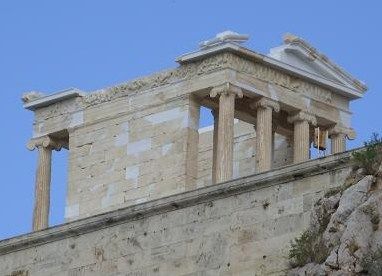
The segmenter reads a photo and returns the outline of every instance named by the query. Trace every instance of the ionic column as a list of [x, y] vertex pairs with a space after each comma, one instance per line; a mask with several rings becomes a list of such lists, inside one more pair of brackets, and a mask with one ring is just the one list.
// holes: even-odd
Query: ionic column
[[329, 129], [329, 137], [331, 140], [331, 153], [334, 154], [346, 151], [346, 139], [348, 136], [351, 140], [355, 138], [355, 133], [353, 129], [338, 126], [332, 127], [334, 128]]
[[214, 119], [213, 138], [213, 149], [212, 168], [212, 184], [215, 184], [216, 182], [216, 174], [217, 158], [217, 154], [218, 136], [218, 118], [219, 114], [218, 109], [214, 109], [211, 113], [212, 113]]
[[315, 116], [311, 114], [302, 111], [292, 116], [288, 117], [288, 122], [294, 124], [294, 158], [293, 156], [294, 163], [302, 162], [310, 159], [310, 125], [316, 125], [317, 123]]
[[235, 98], [243, 96], [241, 89], [227, 82], [226, 84], [213, 88], [210, 93], [211, 97], [219, 96], [219, 106], [217, 139], [216, 158], [216, 162], [215, 179], [216, 183], [223, 182], [231, 179], [233, 172], [233, 153], [234, 131], [234, 120]]
[[256, 134], [256, 172], [263, 172], [271, 169], [272, 165], [272, 157], [273, 155], [272, 150], [273, 146], [273, 142], [272, 111], [279, 112], [280, 108], [279, 104], [275, 101], [266, 98], [262, 98], [262, 99], [255, 103], [254, 107], [257, 109]]
[[47, 228], [49, 225], [48, 218], [49, 220], [50, 194], [51, 168], [51, 158], [53, 149], [57, 150], [61, 149], [62, 145], [60, 145], [56, 142], [51, 139], [51, 138], [49, 136], [33, 139], [29, 142], [27, 146], [29, 150], [34, 150], [36, 147], [38, 150], [38, 164], [36, 172], [35, 193], [35, 199], [33, 217], [33, 231], [36, 231]]
[[343, 152], [346, 150], [346, 135], [343, 133], [335, 133], [337, 134], [333, 134], [330, 136], [331, 140], [331, 153], [333, 154]]

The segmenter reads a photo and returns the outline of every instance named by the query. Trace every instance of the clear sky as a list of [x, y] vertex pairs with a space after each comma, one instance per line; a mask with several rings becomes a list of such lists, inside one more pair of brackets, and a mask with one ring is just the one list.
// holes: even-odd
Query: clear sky
[[[291, 32], [304, 38], [357, 78], [366, 82], [370, 89], [364, 98], [353, 103], [352, 108], [354, 113], [353, 126], [360, 135], [350, 146], [358, 146], [374, 132], [380, 132], [382, 128], [381, 110], [382, 106], [382, 77], [381, 73], [382, 57], [382, 5], [380, 1], [339, 0], [312, 1], [276, 0], [261, 1], [155, 0], [124, 1], [120, 0], [106, 1], [89, 0], [43, 1], [0, 0], [0, 75], [1, 105], [0, 112], [1, 124], [0, 139], [2, 148], [0, 158], [1, 165], [0, 198], [0, 239], [30, 231], [33, 207], [34, 176], [36, 165], [37, 152], [29, 152], [25, 146], [32, 133], [33, 113], [23, 110], [20, 97], [24, 92], [34, 90], [50, 93], [70, 87], [75, 87], [88, 92], [167, 68], [176, 66], [175, 58], [184, 53], [197, 49], [198, 42], [212, 37], [217, 33], [228, 29], [250, 35], [249, 47], [261, 53], [268, 53], [269, 48], [280, 45], [283, 32]], [[51, 214], [51, 225], [63, 222], [66, 183], [66, 155], [64, 151], [54, 155]]]

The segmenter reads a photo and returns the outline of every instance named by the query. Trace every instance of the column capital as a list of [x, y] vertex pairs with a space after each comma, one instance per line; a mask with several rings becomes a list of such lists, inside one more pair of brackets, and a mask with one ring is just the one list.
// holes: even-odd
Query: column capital
[[280, 111], [280, 106], [278, 102], [272, 99], [264, 97], [260, 98], [262, 99], [256, 101], [251, 104], [250, 103], [250, 108], [254, 109], [263, 108], [271, 108], [273, 111], [278, 112]]
[[213, 87], [210, 92], [210, 97], [214, 98], [215, 97], [218, 95], [226, 95], [233, 94], [239, 98], [243, 98], [243, 94], [242, 89], [228, 82], [221, 85]]
[[317, 120], [315, 115], [314, 117], [314, 115], [304, 111], [301, 111], [297, 113], [288, 117], [287, 120], [288, 122], [293, 124], [293, 123], [297, 122], [306, 121], [311, 125], [317, 125]]
[[40, 147], [48, 148], [54, 150], [58, 151], [62, 149], [60, 148], [67, 147], [67, 143], [61, 140], [57, 140], [52, 138], [49, 136], [41, 136], [43, 137], [33, 138], [27, 143], [27, 148], [32, 151], [33, 150]]
[[354, 140], [356, 137], [356, 133], [354, 129], [352, 128], [342, 126], [338, 125], [336, 125], [331, 128], [328, 129], [329, 138], [331, 138], [331, 136], [334, 136], [342, 134], [346, 136], [349, 140]]

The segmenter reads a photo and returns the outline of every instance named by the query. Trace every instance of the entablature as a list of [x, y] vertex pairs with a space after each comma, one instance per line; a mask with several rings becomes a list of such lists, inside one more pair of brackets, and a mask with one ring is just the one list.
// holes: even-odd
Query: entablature
[[[33, 94], [23, 106], [35, 112], [37, 133], [48, 134], [38, 129], [42, 127], [37, 123], [60, 115], [68, 127], [77, 127], [82, 124], [91, 123], [86, 121], [86, 113], [95, 107], [127, 97], [135, 98], [135, 96], [144, 95], [148, 106], [151, 101], [155, 102], [154, 95], [161, 93], [165, 99], [192, 93], [197, 95], [208, 105], [213, 105], [213, 99], [207, 97], [211, 89], [224, 83], [231, 83], [243, 90], [244, 97], [242, 106], [245, 106], [245, 98], [256, 99], [260, 97], [267, 97], [279, 102], [282, 111], [289, 113], [305, 110], [317, 116], [318, 123], [324, 126], [339, 124], [349, 128], [351, 114], [349, 110], [349, 102], [356, 98], [362, 97], [365, 87], [360, 85], [354, 88], [326, 78], [284, 62], [275, 58], [260, 54], [237, 43], [246, 41], [246, 36], [227, 31], [215, 39], [206, 42], [201, 49], [195, 52], [181, 56], [177, 60], [181, 66], [174, 69], [167, 70], [85, 95], [77, 89], [72, 89], [44, 97]], [[146, 104], [141, 104], [136, 107], [129, 107], [127, 112], [132, 112], [137, 108], [144, 108]], [[115, 116], [112, 110], [109, 114], [101, 114], [106, 117]], [[332, 65], [332, 69], [340, 70]], [[244, 108], [238, 112], [246, 112]], [[343, 76], [350, 77], [341, 72]], [[121, 110], [114, 113], [120, 114]]]

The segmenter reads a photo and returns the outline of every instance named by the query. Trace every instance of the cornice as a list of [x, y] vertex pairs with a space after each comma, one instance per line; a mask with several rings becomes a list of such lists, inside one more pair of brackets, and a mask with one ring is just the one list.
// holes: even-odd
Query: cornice
[[71, 88], [49, 95], [45, 96], [44, 94], [37, 92], [33, 92], [25, 93], [22, 98], [22, 99], [24, 103], [23, 107], [29, 110], [34, 111], [41, 108], [53, 105], [54, 104], [59, 104], [63, 101], [70, 99], [76, 98], [80, 98], [84, 96], [83, 92], [75, 88]]

